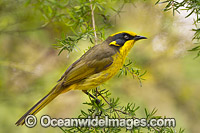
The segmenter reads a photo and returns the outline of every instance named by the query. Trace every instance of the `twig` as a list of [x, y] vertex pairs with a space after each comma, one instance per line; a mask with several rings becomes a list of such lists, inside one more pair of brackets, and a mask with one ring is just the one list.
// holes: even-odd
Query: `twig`
[[160, 130], [152, 126], [153, 129], [159, 133], [160, 133]]
[[117, 111], [114, 107], [111, 106], [110, 104], [100, 92], [99, 93], [96, 87], [96, 92], [101, 96], [108, 105], [110, 105], [111, 108], [113, 108], [116, 113], [118, 116], [120, 120], [120, 117]]
[[[103, 98], [106, 103], [115, 111], [119, 118], [120, 120], [120, 117], [118, 113], [119, 112], [123, 114], [128, 115], [134, 118], [134, 119], [138, 119], [139, 118], [135, 117], [128, 113], [124, 111], [117, 109], [116, 109], [110, 105], [110, 104], [103, 95], [99, 92], [97, 88], [96, 89], [96, 93]], [[152, 128], [159, 133], [160, 133], [160, 130], [155, 127], [151, 126], [151, 128]]]
[[128, 115], [136, 119], [137, 117], [132, 116], [132, 115], [121, 110], [115, 109], [114, 110], [126, 115]]
[[67, 133], [62, 127], [58, 127], [65, 133]]
[[[115, 111], [119, 118], [120, 120], [120, 117], [118, 113], [119, 112], [120, 112], [127, 115], [131, 116], [135, 119], [138, 118], [131, 115], [130, 114], [120, 110], [116, 109], [115, 108], [111, 106], [110, 104], [105, 98], [97, 89], [96, 87], [96, 92], [101, 96], [108, 105], [110, 105], [110, 107], [113, 108], [114, 112]], [[154, 130], [160, 133], [160, 130], [154, 127], [152, 127]]]
[[120, 112], [120, 113], [128, 115], [134, 118], [137, 118], [133, 116], [128, 113], [125, 112], [121, 110], [115, 109], [115, 108], [111, 106], [110, 104], [105, 98], [97, 89], [96, 87], [96, 92], [101, 96], [108, 105], [110, 105], [110, 107], [114, 108], [113, 109], [117, 114], [119, 118], [120, 118], [119, 114], [116, 112]]
[[20, 33], [27, 32], [31, 32], [44, 29], [46, 26], [47, 28], [47, 24], [48, 26], [51, 21], [50, 21], [48, 22], [47, 22], [41, 26], [33, 29], [29, 29], [19, 30], [12, 30], [14, 31], [9, 30], [5, 31], [7, 30], [2, 30], [1, 29], [0, 34], [4, 34], [2, 33], [7, 34]]
[[138, 80], [140, 84], [140, 87], [142, 87], [142, 83], [139, 77], [137, 76], [139, 75], [134, 74], [128, 67], [124, 66], [126, 70], [127, 70], [132, 74], [133, 78], [136, 77], [137, 77]]
[[172, 1], [172, 5], [173, 15], [174, 17], [174, 9], [175, 11], [174, 6], [174, 1]]
[[89, 0], [91, 4], [90, 5], [91, 12], [92, 22], [93, 29], [95, 40], [95, 45], [97, 45], [97, 37], [95, 24], [94, 11], [94, 9], [92, 5], [92, 0]]

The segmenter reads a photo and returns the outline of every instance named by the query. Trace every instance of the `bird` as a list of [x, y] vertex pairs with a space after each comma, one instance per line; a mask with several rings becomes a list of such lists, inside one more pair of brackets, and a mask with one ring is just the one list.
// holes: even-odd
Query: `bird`
[[130, 50], [134, 45], [136, 41], [143, 39], [147, 39], [146, 37], [137, 35], [137, 34], [131, 31], [121, 31], [110, 35], [107, 39], [100, 44], [98, 44], [92, 47], [77, 60], [71, 65], [70, 65], [58, 81], [51, 91], [40, 100], [31, 108], [15, 123], [17, 126], [25, 124], [25, 120], [28, 115], [35, 115], [49, 103], [59, 95], [63, 93], [65, 93], [71, 90], [81, 90], [85, 93], [89, 95], [88, 90], [95, 88], [103, 83], [108, 80], [116, 74], [122, 67], [125, 61], [126, 57]]

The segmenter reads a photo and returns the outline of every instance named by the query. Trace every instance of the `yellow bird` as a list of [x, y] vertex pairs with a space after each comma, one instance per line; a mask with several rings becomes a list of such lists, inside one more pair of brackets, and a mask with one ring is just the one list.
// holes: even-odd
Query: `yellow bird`
[[111, 35], [103, 42], [100, 44], [96, 45], [89, 50], [84, 54], [68, 68], [62, 76], [58, 81], [57, 85], [44, 97], [38, 102], [19, 119], [15, 124], [18, 125], [23, 125], [26, 117], [29, 115], [34, 115], [40, 111], [43, 108], [50, 102], [60, 94], [67, 92], [71, 90], [81, 90], [88, 95], [87, 90], [94, 88], [95, 88], [109, 79], [115, 75], [120, 69], [123, 65], [126, 57], [128, 53], [133, 46], [136, 41], [142, 39], [148, 39], [145, 37], [136, 35], [136, 33], [128, 31], [122, 31]]

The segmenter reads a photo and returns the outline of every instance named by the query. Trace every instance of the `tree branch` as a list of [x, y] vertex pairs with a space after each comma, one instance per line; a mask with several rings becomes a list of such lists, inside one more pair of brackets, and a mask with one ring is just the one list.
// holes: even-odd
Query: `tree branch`
[[137, 77], [137, 78], [140, 84], [140, 87], [142, 87], [142, 83], [139, 77], [138, 77], [139, 76], [135, 74], [126, 66], [124, 66], [126, 70], [130, 72], [132, 74], [133, 78], [136, 77]]
[[[133, 117], [134, 119], [138, 118], [137, 119], [139, 118], [133, 116], [130, 114], [126, 112], [115, 108], [111, 106], [111, 105], [106, 99], [98, 90], [96, 87], [96, 91], [99, 95], [100, 96], [101, 96], [106, 103], [115, 111], [118, 116], [119, 120], [120, 118], [120, 116], [118, 112], [119, 112], [126, 115]], [[152, 126], [151, 129], [152, 127], [155, 131], [160, 132], [160, 130], [155, 127]]]
[[93, 29], [95, 40], [95, 45], [97, 45], [97, 37], [95, 24], [94, 11], [94, 9], [92, 5], [92, 0], [89, 0], [91, 4], [90, 5], [91, 12], [92, 22]]
[[48, 22], [47, 22], [41, 26], [36, 28], [30, 29], [25, 29], [21, 30], [23, 29], [9, 30], [0, 30], [0, 34], [7, 34], [20, 33], [27, 32], [31, 32], [44, 29], [46, 26], [47, 28], [47, 24], [48, 26], [51, 21], [50, 21]]

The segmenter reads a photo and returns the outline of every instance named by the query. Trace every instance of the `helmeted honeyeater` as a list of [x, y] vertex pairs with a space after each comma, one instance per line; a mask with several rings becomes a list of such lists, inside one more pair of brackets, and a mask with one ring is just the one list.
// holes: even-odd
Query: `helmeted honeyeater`
[[88, 90], [96, 87], [103, 83], [115, 75], [120, 69], [123, 65], [126, 57], [128, 53], [133, 46], [136, 41], [142, 39], [146, 39], [146, 37], [136, 35], [134, 32], [126, 31], [122, 31], [111, 35], [103, 42], [100, 44], [96, 45], [90, 49], [69, 67], [58, 81], [57, 85], [44, 97], [38, 102], [19, 119], [16, 123], [16, 125], [23, 125], [24, 123], [25, 118], [29, 115], [34, 115], [37, 113], [56, 97], [60, 94], [67, 92], [71, 90], [83, 90], [85, 93]]

